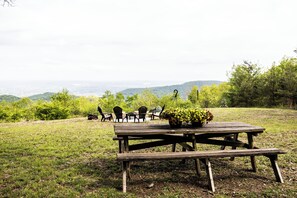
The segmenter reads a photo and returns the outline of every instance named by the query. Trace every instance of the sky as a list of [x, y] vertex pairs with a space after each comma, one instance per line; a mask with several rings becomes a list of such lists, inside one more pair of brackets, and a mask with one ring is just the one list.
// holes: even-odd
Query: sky
[[20, 81], [37, 80], [48, 80], [52, 81], [65, 80], [122, 81], [176, 81], [183, 82], [195, 80], [217, 80], [226, 81], [233, 65], [241, 64], [245, 59], [257, 64], [265, 70], [270, 67], [274, 62], [278, 63], [284, 56], [297, 56], [293, 51], [297, 48], [297, 0], [291, 0], [206, 0], [94, 0], [53, 0], [47, 1], [25, 0], [15, 0], [15, 7], [0, 7], [0, 80], [16, 80]]

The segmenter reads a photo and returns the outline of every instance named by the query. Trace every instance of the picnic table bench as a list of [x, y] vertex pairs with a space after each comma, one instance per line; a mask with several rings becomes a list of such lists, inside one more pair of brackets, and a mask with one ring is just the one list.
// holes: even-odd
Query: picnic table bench
[[[126, 192], [127, 184], [127, 176], [130, 180], [130, 161], [153, 160], [194, 159], [196, 172], [199, 177], [201, 175], [200, 164], [200, 160], [206, 167], [206, 171], [210, 190], [214, 192], [215, 190], [210, 160], [211, 158], [238, 157], [249, 156], [251, 159], [252, 170], [256, 172], [256, 167], [255, 156], [261, 155], [269, 158], [277, 181], [283, 183], [283, 181], [280, 170], [277, 163], [278, 154], [284, 154], [285, 152], [279, 149], [273, 148], [260, 149], [254, 146], [253, 137], [263, 132], [265, 129], [261, 127], [253, 126], [248, 124], [235, 122], [220, 122], [215, 123], [210, 123], [203, 127], [199, 128], [185, 128], [173, 129], [165, 124], [133, 124], [115, 125], [114, 129], [116, 135], [113, 139], [119, 141], [119, 152], [117, 155], [117, 160], [121, 161], [123, 166], [123, 192]], [[172, 144], [172, 152], [161, 152], [147, 153], [131, 152], [129, 151], [137, 150], [159, 146], [169, 145]], [[231, 146], [233, 150], [197, 151], [197, 143], [219, 145], [223, 148], [226, 146]], [[238, 133], [246, 133], [248, 141], [247, 143], [238, 140]], [[129, 140], [152, 140], [152, 141], [133, 144], [129, 146]], [[180, 144], [185, 152], [175, 152], [175, 148], [176, 144]], [[234, 150], [238, 147], [246, 148], [247, 149]], [[224, 137], [224, 140], [213, 138], [220, 138]], [[191, 145], [188, 144], [190, 141]]]

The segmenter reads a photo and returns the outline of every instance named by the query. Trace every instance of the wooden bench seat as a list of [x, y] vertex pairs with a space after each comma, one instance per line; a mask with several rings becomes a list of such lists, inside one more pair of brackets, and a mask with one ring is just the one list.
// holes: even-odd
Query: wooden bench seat
[[257, 156], [261, 155], [265, 156], [269, 158], [277, 181], [283, 183], [283, 181], [280, 170], [277, 163], [277, 155], [286, 153], [279, 149], [273, 148], [269, 148], [265, 149], [255, 149], [233, 150], [228, 150], [206, 151], [200, 151], [178, 152], [169, 152], [147, 153], [118, 153], [116, 159], [123, 162], [123, 192], [126, 192], [126, 179], [128, 167], [128, 163], [131, 161], [152, 160], [160, 160], [183, 159], [200, 159], [206, 166], [206, 171], [209, 185], [209, 189], [214, 192], [215, 190], [210, 161], [209, 162], [209, 158], [237, 157], [248, 156]]

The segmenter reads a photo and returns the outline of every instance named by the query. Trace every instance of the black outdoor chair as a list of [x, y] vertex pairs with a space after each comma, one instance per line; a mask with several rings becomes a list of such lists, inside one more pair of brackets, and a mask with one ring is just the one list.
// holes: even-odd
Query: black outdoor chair
[[139, 119], [143, 119], [143, 123], [146, 117], [147, 109], [147, 107], [143, 106], [141, 106], [138, 110], [138, 117], [137, 115], [136, 120], [137, 118], [139, 123]]
[[124, 119], [123, 115], [122, 108], [118, 106], [115, 106], [113, 109], [115, 116], [116, 116], [115, 121], [118, 120], [118, 122], [121, 122], [119, 120], [122, 119], [122, 123]]
[[165, 108], [165, 106], [164, 104], [160, 112], [161, 113], [153, 112], [152, 111], [151, 119], [153, 120], [156, 118], [154, 117], [159, 117], [161, 120], [161, 115]]
[[98, 106], [98, 108], [97, 109], [101, 116], [102, 116], [101, 121], [101, 122], [107, 120], [109, 120], [109, 122], [112, 118], [113, 120], [113, 117], [111, 113], [103, 113], [102, 109]]

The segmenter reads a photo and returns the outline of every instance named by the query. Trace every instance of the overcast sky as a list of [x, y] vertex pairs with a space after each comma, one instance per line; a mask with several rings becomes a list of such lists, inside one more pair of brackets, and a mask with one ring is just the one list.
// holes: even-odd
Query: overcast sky
[[258, 64], [264, 68], [270, 67], [274, 62], [278, 62], [285, 56], [296, 56], [293, 50], [297, 48], [297, 0], [291, 0], [206, 0], [117, 0], [50, 0], [46, 1], [26, 0], [16, 0], [14, 7], [0, 7], [0, 80], [96, 80], [100, 81], [111, 80], [123, 80], [179, 81], [183, 82], [194, 80], [227, 80], [227, 73], [234, 64], [241, 64], [245, 59]]

